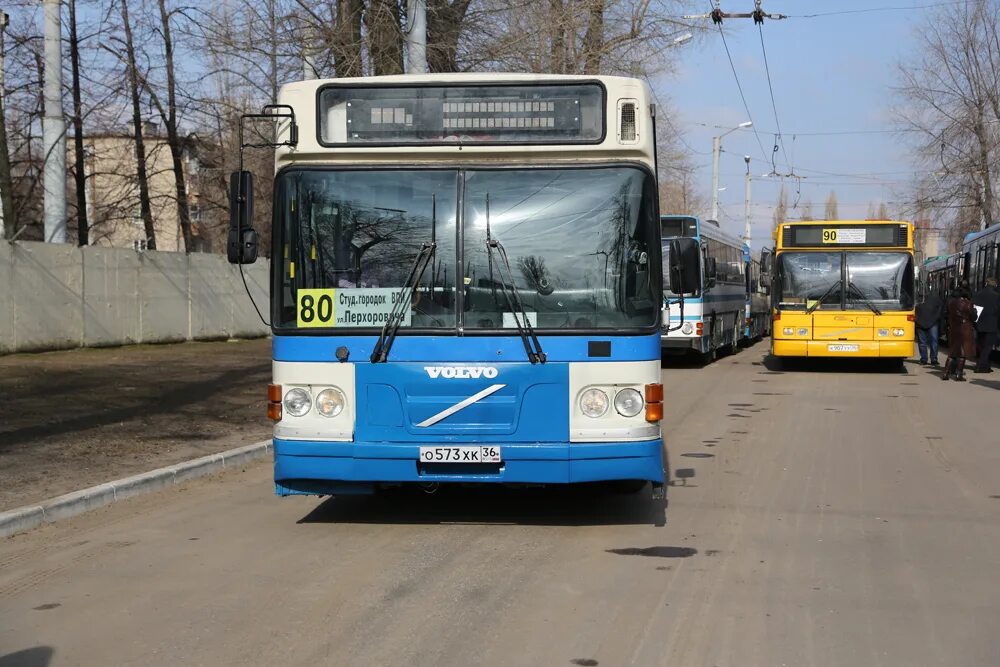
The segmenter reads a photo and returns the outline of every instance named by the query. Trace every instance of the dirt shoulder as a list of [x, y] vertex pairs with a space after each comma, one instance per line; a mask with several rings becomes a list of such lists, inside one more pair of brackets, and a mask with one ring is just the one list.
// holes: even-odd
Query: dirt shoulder
[[266, 386], [270, 377], [270, 339], [248, 341], [149, 345], [0, 356], [0, 511], [110, 480], [265, 439], [272, 433], [266, 417]]

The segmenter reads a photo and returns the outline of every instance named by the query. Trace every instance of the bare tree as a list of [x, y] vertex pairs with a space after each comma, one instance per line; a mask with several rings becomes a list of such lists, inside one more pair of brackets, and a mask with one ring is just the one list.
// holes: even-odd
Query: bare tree
[[810, 221], [814, 219], [811, 201], [807, 199], [801, 206], [801, 210], [800, 219], [806, 221]]
[[128, 0], [122, 0], [120, 10], [125, 42], [125, 55], [126, 75], [131, 103], [134, 149], [139, 196], [140, 213], [146, 237], [146, 244], [149, 249], [156, 249], [156, 231], [153, 219], [150, 201], [149, 180], [146, 158], [146, 148], [143, 135], [144, 126], [141, 109], [140, 79], [133, 36], [133, 29], [129, 17]]
[[839, 218], [838, 211], [838, 200], [835, 191], [831, 190], [825, 203], [824, 218], [826, 220], [836, 220]]
[[929, 175], [914, 184], [919, 206], [937, 208], [961, 232], [994, 222], [999, 211], [995, 182], [1000, 166], [1000, 2], [996, 0], [971, 0], [965, 3], [949, 5], [934, 12], [916, 32], [915, 59], [899, 66], [899, 90], [905, 103], [899, 114], [900, 123], [915, 139], [914, 148], [918, 159]]
[[779, 192], [779, 197], [773, 213], [773, 221], [775, 230], [776, 228], [787, 220], [788, 204], [788, 196], [784, 186], [782, 185]]

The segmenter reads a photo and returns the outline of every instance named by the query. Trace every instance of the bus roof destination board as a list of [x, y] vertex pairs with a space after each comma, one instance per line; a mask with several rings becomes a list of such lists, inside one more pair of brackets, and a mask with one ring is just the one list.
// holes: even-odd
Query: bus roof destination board
[[909, 242], [907, 225], [893, 224], [843, 224], [824, 222], [814, 224], [797, 224], [784, 227], [781, 245], [786, 248], [855, 246], [868, 247], [907, 247]]
[[366, 144], [505, 143], [601, 143], [604, 135], [604, 87], [596, 81], [536, 85], [507, 84], [391, 86], [378, 87], [329, 85], [322, 88], [319, 95], [319, 107], [322, 125], [321, 138], [324, 145]]

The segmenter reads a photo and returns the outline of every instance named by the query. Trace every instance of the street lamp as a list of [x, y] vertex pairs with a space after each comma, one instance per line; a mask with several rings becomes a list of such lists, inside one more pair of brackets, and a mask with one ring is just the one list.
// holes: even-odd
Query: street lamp
[[718, 220], [718, 213], [719, 203], [718, 199], [719, 185], [719, 162], [721, 150], [721, 139], [727, 135], [737, 130], [752, 127], [752, 121], [745, 121], [733, 128], [728, 130], [720, 135], [713, 137], [713, 153], [712, 220]]

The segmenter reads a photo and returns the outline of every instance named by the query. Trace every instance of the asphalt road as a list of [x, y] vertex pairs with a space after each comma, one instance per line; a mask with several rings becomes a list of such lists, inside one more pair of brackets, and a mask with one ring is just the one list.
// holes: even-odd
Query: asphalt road
[[602, 495], [592, 492], [467, 492], [328, 500], [272, 497], [267, 464], [119, 504], [0, 543], [0, 667], [58, 665], [720, 665], [1000, 665], [1000, 455], [998, 379], [946, 384], [926, 370], [907, 363], [907, 373], [814, 366], [783, 372], [762, 365], [764, 344], [706, 367], [665, 369], [671, 466], [686, 475], [669, 488], [666, 512], [643, 496]]

